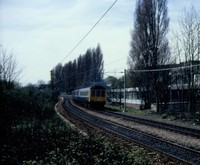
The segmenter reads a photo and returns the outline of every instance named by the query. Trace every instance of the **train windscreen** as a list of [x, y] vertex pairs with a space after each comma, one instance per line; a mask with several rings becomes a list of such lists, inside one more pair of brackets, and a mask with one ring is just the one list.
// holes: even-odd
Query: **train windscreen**
[[102, 97], [105, 97], [105, 92], [106, 91], [102, 90]]
[[101, 91], [100, 90], [96, 90], [96, 97], [100, 97], [101, 95]]
[[91, 92], [91, 96], [93, 96], [94, 98], [95, 94], [95, 90], [92, 90]]

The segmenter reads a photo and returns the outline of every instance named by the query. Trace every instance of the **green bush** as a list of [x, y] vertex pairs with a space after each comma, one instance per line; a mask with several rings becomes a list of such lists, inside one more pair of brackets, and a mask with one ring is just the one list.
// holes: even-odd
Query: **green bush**
[[5, 144], [2, 149], [3, 157], [1, 164], [15, 164], [17, 161], [21, 164], [85, 164], [133, 164], [136, 159], [131, 153], [125, 152], [121, 152], [119, 148], [101, 138], [96, 138], [92, 136], [86, 137], [82, 137], [65, 125], [59, 118], [55, 117], [50, 121], [45, 120], [39, 128], [37, 124], [33, 124], [25, 129], [21, 126], [15, 129], [14, 134], [10, 138], [9, 143]]
[[4, 90], [1, 98], [3, 101], [1, 105], [0, 118], [0, 129], [1, 133], [0, 152], [0, 156], [1, 164], [22, 164], [26, 165], [31, 164], [67, 164], [71, 165], [82, 164], [121, 164], [145, 163], [139, 159], [137, 155], [127, 152], [123, 152], [117, 147], [101, 138], [97, 138], [93, 136], [83, 137], [70, 129], [56, 114], [53, 108], [55, 103], [51, 99], [51, 93], [48, 89], [44, 90], [40, 90], [34, 87], [30, 86], [25, 88], [16, 87], [11, 89]]

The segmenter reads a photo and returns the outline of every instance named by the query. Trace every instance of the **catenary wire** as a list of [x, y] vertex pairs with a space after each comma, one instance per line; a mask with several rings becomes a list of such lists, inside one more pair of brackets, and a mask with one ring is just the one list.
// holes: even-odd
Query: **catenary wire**
[[[156, 69], [140, 70], [133, 70], [130, 72], [141, 72], [139, 73], [144, 72], [154, 72], [165, 71], [174, 70], [183, 69], [196, 67], [200, 66], [200, 64], [196, 64], [198, 65], [191, 65], [178, 67], [174, 67], [161, 69]], [[72, 74], [68, 76], [56, 81], [56, 82], [53, 83], [55, 84], [62, 81], [70, 78], [76, 75], [74, 74]], [[91, 70], [85, 71], [84, 71], [80, 73], [77, 75], [75, 76], [80, 76], [81, 74], [86, 73], [94, 70], [89, 69]], [[115, 73], [125, 73], [122, 71], [120, 72], [105, 72], [102, 74]]]
[[118, 0], [115, 0], [111, 5], [106, 11], [100, 18], [92, 27], [83, 37], [72, 49], [61, 61], [62, 62], [63, 61], [72, 54], [72, 53], [83, 41], [89, 34], [97, 25], [103, 18], [110, 10], [115, 4], [117, 1]]

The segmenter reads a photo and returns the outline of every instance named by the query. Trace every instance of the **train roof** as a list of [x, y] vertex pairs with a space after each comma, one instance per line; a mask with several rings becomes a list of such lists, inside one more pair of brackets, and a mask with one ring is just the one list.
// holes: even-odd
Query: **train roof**
[[88, 87], [84, 88], [78, 89], [78, 91], [86, 91], [90, 90], [90, 87]]
[[79, 88], [73, 91], [88, 91], [88, 90], [93, 88], [94, 89], [95, 88], [108, 89], [108, 85], [107, 87], [106, 83], [98, 82], [100, 83], [93, 83], [89, 86], [87, 87]]
[[101, 87], [105, 89], [108, 89], [108, 87], [106, 83], [104, 82], [94, 82], [96, 83], [92, 83], [90, 86], [90, 88]]

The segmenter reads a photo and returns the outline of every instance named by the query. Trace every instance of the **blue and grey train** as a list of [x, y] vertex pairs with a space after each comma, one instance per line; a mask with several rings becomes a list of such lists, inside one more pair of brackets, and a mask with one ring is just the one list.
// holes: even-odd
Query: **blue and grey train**
[[104, 107], [104, 106], [106, 102], [107, 95], [106, 90], [107, 90], [106, 86], [97, 84], [96, 85], [92, 85], [88, 87], [75, 90], [72, 93], [72, 97], [74, 101], [84, 104], [91, 107], [99, 108]]

